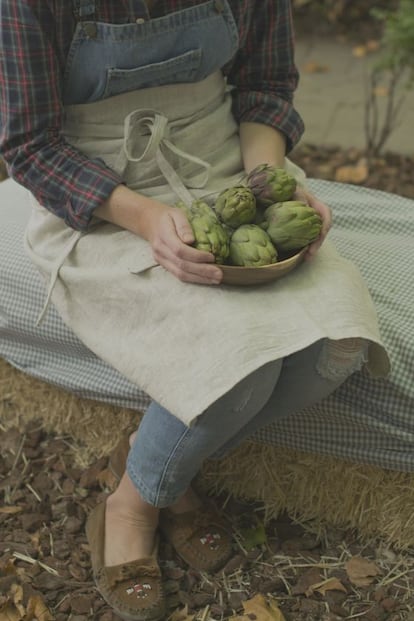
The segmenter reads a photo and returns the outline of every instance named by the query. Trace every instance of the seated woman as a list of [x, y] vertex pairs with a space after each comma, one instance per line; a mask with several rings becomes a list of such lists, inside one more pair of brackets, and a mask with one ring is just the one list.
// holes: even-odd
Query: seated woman
[[[162, 619], [165, 601], [157, 558], [158, 528], [190, 565], [204, 571], [220, 568], [229, 556], [231, 539], [217, 513], [203, 505], [190, 486], [205, 459], [224, 454], [278, 417], [285, 418], [326, 398], [351, 375], [365, 367], [374, 375], [386, 375], [389, 366], [370, 293], [357, 267], [324, 241], [331, 224], [330, 208], [303, 187], [296, 194], [322, 216], [322, 235], [309, 247], [307, 262], [282, 281], [248, 290], [222, 286], [222, 272], [211, 253], [193, 248], [194, 233], [183, 212], [174, 206], [178, 199], [190, 202], [241, 182], [260, 163], [292, 171], [300, 182], [304, 176], [285, 157], [302, 135], [302, 121], [291, 103], [298, 76], [293, 60], [291, 7], [288, 0], [239, 2], [235, 0], [132, 2], [77, 0], [47, 4], [2, 0], [1, 54], [2, 150], [12, 177], [31, 193], [33, 209], [25, 227], [26, 252], [48, 283], [48, 295], [42, 318], [46, 318], [50, 299], [65, 324], [88, 349], [152, 399], [134, 440], [118, 489], [90, 513], [87, 528], [95, 579], [101, 593], [123, 619]], [[28, 345], [42, 338], [34, 325], [26, 335]], [[145, 583], [147, 589], [136, 594], [135, 586]]]

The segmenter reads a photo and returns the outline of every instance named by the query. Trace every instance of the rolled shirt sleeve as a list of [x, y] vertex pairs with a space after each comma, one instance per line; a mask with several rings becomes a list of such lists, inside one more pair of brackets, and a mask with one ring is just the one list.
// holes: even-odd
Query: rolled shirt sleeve
[[253, 2], [241, 2], [246, 6], [239, 13], [239, 25], [240, 49], [232, 63], [226, 70], [229, 85], [233, 86], [233, 114], [238, 122], [255, 122], [269, 125], [281, 131], [286, 137], [288, 152], [298, 143], [304, 131], [303, 120], [293, 106], [293, 96], [298, 84], [299, 76], [294, 60], [294, 40], [291, 4], [290, 0], [257, 0]]
[[87, 230], [95, 208], [104, 202], [116, 186], [121, 183], [120, 177], [99, 159], [90, 159], [64, 140], [61, 129], [63, 115], [61, 71], [53, 42], [54, 20], [46, 2], [38, 0], [1, 0], [0, 57], [0, 149], [11, 177], [28, 189], [43, 206], [61, 218], [71, 227], [78, 230]]

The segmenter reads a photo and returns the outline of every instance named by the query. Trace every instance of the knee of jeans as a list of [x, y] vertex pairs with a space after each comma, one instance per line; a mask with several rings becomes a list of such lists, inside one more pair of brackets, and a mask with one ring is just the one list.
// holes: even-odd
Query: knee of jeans
[[246, 414], [248, 418], [257, 413], [265, 404], [270, 397], [276, 385], [282, 366], [283, 359], [267, 363], [253, 372], [241, 381], [228, 395], [231, 395], [229, 411], [240, 414]]
[[333, 381], [338, 381], [346, 378], [353, 373], [360, 370], [367, 360], [368, 342], [362, 338], [347, 338], [343, 339], [335, 340], [326, 339], [323, 344], [321, 349], [316, 368], [319, 374], [325, 379]]

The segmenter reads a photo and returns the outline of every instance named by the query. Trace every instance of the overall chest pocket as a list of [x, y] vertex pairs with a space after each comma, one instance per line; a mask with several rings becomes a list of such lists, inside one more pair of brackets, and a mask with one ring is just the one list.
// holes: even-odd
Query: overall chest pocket
[[180, 55], [161, 62], [153, 63], [130, 69], [108, 68], [107, 73], [104, 97], [109, 97], [133, 90], [183, 82], [191, 82], [197, 80], [201, 63], [202, 53], [201, 49], [194, 49]]

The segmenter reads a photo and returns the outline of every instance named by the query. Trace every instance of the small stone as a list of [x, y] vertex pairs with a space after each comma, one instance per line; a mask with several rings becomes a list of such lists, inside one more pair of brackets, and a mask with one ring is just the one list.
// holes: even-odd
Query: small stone
[[273, 593], [282, 591], [285, 592], [287, 587], [281, 578], [276, 577], [276, 578], [265, 580], [261, 583], [260, 592], [267, 594], [268, 593]]
[[210, 612], [213, 617], [222, 618], [225, 611], [225, 608], [219, 604], [215, 603], [210, 606]]
[[168, 594], [177, 593], [179, 590], [179, 586], [180, 588], [179, 582], [174, 580], [165, 580], [163, 584], [163, 588], [165, 592], [168, 596]]
[[59, 612], [64, 613], [65, 613], [69, 612], [71, 608], [71, 603], [69, 595], [61, 601], [58, 608]]
[[82, 530], [83, 526], [83, 521], [76, 517], [70, 517], [65, 521], [64, 526], [66, 532], [73, 534], [79, 533]]
[[243, 554], [238, 554], [230, 559], [226, 564], [222, 570], [226, 576], [233, 573], [239, 569], [243, 568], [246, 564], [248, 559]]
[[72, 495], [75, 489], [75, 483], [69, 479], [65, 479], [62, 484], [62, 493], [65, 495]]
[[80, 614], [87, 614], [91, 612], [92, 608], [92, 602], [93, 598], [83, 595], [79, 596], [73, 596], [71, 599], [71, 611]]
[[256, 560], [263, 555], [262, 550], [258, 549], [259, 548], [254, 548], [247, 553], [247, 559], [250, 560]]
[[214, 595], [207, 593], [206, 593], [200, 592], [202, 593], [197, 593], [192, 596], [194, 606], [198, 608], [203, 608], [208, 605], [214, 603], [215, 599]]
[[395, 610], [399, 604], [399, 603], [396, 599], [392, 598], [384, 598], [380, 603], [384, 610], [388, 612], [391, 612]]
[[193, 602], [191, 596], [186, 592], [182, 590], [179, 590], [178, 593], [179, 599], [181, 604], [185, 606], [186, 605], [191, 608]]
[[173, 580], [179, 580], [184, 576], [185, 572], [182, 568], [176, 567], [166, 567], [163, 573], [164, 574], [166, 578]]
[[55, 590], [61, 588], [63, 583], [62, 579], [58, 576], [49, 573], [49, 572], [44, 571], [38, 575], [33, 582], [33, 586], [40, 591], [45, 590]]
[[238, 592], [232, 591], [234, 592], [230, 592], [228, 599], [228, 603], [231, 608], [236, 612], [242, 611], [243, 610], [243, 606], [242, 601], [246, 601], [247, 597], [246, 593], [242, 592]]
[[49, 522], [47, 514], [37, 513], [28, 513], [20, 516], [22, 526], [25, 531], [29, 532], [33, 532], [41, 528], [45, 522]]
[[76, 564], [70, 564], [68, 568], [70, 574], [75, 580], [79, 582], [83, 582], [87, 581], [89, 573], [89, 571], [88, 570]]

